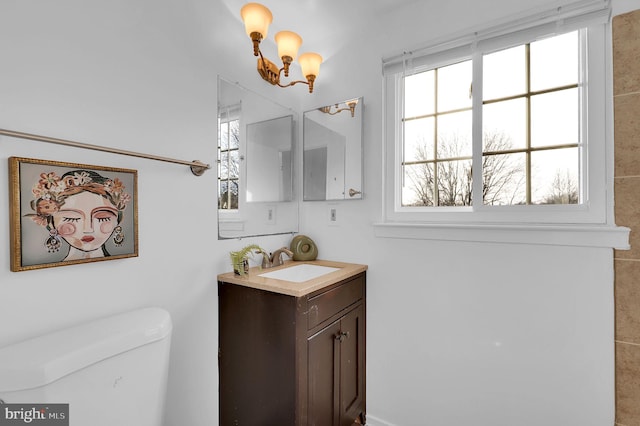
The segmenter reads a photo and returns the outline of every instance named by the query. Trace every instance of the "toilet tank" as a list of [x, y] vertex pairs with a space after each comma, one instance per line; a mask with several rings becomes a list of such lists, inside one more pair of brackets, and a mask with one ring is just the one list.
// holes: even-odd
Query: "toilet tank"
[[162, 422], [167, 379], [172, 322], [168, 312], [159, 308], [145, 308], [89, 322], [28, 340], [0, 349], [0, 399], [7, 403], [69, 403], [69, 426], [134, 426], [160, 426]]

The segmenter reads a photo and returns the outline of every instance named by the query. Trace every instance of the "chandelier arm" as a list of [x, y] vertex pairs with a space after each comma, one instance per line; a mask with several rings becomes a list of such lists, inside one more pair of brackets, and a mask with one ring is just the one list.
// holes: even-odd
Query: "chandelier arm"
[[301, 83], [309, 85], [309, 81], [297, 80], [295, 81], [289, 82], [289, 83], [285, 85], [281, 84], [278, 81], [277, 85], [284, 88], [285, 87], [287, 87], [292, 86], [296, 84]]
[[329, 107], [325, 107], [319, 108], [320, 111], [327, 114], [331, 115], [335, 115], [341, 112], [350, 110], [350, 108], [341, 108], [334, 111], [332, 113], [331, 108], [329, 105]]
[[[285, 85], [281, 84], [280, 83], [280, 77], [282, 73], [282, 71], [286, 69], [286, 68], [284, 65], [283, 67], [279, 69], [278, 78], [279, 76], [277, 85], [280, 87], [287, 87], [292, 86], [298, 83], [301, 83], [309, 85], [310, 84], [308, 81], [302, 80], [296, 80], [289, 83]], [[286, 74], [285, 72], [285, 76], [287, 76]]]
[[314, 83], [315, 79], [315, 75], [308, 75], [306, 80], [296, 80], [286, 84], [281, 84], [281, 75], [285, 68], [286, 67], [279, 68], [272, 62], [265, 58], [260, 50], [258, 50], [259, 55], [258, 64], [258, 71], [263, 79], [273, 85], [276, 85], [283, 88], [295, 85], [296, 84], [303, 83], [309, 86], [309, 94], [313, 92]]
[[265, 74], [268, 70], [268, 69], [266, 65], [265, 59], [260, 49], [258, 49], [258, 52], [260, 59], [259, 63], [261, 64], [262, 70]]

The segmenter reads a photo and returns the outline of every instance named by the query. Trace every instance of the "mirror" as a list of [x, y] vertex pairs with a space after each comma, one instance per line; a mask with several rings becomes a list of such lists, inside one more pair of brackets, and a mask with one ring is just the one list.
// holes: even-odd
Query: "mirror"
[[303, 135], [304, 152], [303, 157], [303, 201], [329, 200], [362, 199], [363, 173], [363, 98], [361, 97], [304, 112]]
[[291, 110], [222, 77], [218, 77], [218, 221], [219, 239], [241, 238], [253, 236], [293, 233], [298, 231], [298, 203], [294, 201], [293, 190], [294, 133], [296, 114]]

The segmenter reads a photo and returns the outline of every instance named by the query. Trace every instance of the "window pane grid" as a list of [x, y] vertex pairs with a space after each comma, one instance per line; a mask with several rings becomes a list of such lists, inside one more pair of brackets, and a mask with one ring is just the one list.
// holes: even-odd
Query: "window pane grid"
[[[466, 61], [431, 70], [405, 78], [405, 88], [413, 91], [405, 96], [405, 111], [411, 113], [402, 118], [402, 123], [405, 130], [404, 157], [401, 162], [403, 170], [402, 177], [403, 186], [402, 205], [418, 206], [469, 205], [470, 190], [463, 194], [463, 189], [471, 184], [464, 179], [470, 179], [471, 149], [470, 137], [455, 133], [459, 130], [448, 121], [455, 122], [457, 115], [468, 113], [469, 129], [472, 108], [470, 92], [471, 70], [471, 61]], [[423, 133], [415, 132], [416, 127], [412, 127], [410, 132], [407, 126], [424, 122], [429, 119], [429, 127], [425, 127]], [[461, 155], [465, 148], [469, 155]], [[465, 79], [463, 83], [457, 84], [460, 78]], [[407, 186], [412, 187], [407, 192]]]
[[466, 108], [455, 109], [442, 112], [426, 114], [417, 116], [403, 118], [402, 121], [405, 122], [410, 122], [414, 120], [417, 120], [427, 118], [432, 118], [460, 112], [470, 111], [473, 109], [470, 107], [464, 107]]
[[[573, 184], [567, 183], [564, 188], [572, 187], [567, 191], [572, 195], [561, 196], [553, 195], [558, 191], [560, 170], [556, 172], [556, 177], [550, 184], [549, 194], [541, 198], [539, 197], [535, 200], [532, 188], [534, 184], [533, 177], [532, 153], [542, 151], [563, 152], [559, 150], [579, 147], [579, 141], [572, 143], [551, 143], [545, 146], [533, 146], [533, 127], [538, 122], [532, 118], [532, 99], [545, 95], [566, 93], [579, 88], [578, 82], [536, 90], [532, 90], [532, 71], [531, 44], [524, 44], [524, 81], [526, 92], [498, 98], [483, 100], [482, 105], [494, 105], [518, 99], [525, 99], [526, 110], [525, 115], [525, 148], [515, 148], [490, 150], [483, 146], [483, 159], [489, 156], [497, 156], [507, 154], [515, 154], [525, 153], [524, 171], [525, 179], [525, 192], [526, 196], [524, 202], [528, 204], [549, 204], [553, 203], [574, 204], [578, 202], [578, 198], [571, 194], [580, 192], [574, 188], [576, 179]], [[492, 205], [496, 203], [496, 199], [486, 199], [486, 193], [483, 189], [483, 204]], [[572, 36], [577, 38], [577, 32], [559, 37], [565, 39]], [[570, 173], [569, 170], [575, 168], [574, 164], [569, 164], [567, 170], [567, 177]], [[486, 171], [483, 171], [483, 180], [486, 180]], [[546, 39], [543, 43], [550, 43]], [[540, 198], [547, 201], [540, 202]], [[568, 177], [564, 181], [572, 179]]]
[[559, 145], [540, 147], [533, 147], [525, 149], [515, 149], [492, 151], [484, 151], [483, 156], [499, 155], [503, 154], [524, 153], [530, 152], [545, 151], [559, 149], [571, 148], [575, 148], [581, 146], [577, 143], [569, 144]]
[[516, 99], [525, 98], [529, 98], [533, 96], [545, 94], [562, 91], [569, 89], [574, 89], [579, 87], [579, 84], [576, 83], [543, 90], [535, 91], [531, 91], [527, 93], [523, 93], [505, 97], [487, 100], [483, 100], [483, 105], [485, 105], [507, 101]]

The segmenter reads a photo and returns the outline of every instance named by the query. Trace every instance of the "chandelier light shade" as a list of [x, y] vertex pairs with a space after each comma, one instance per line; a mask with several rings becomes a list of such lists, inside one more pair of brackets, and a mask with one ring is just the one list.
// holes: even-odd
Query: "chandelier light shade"
[[302, 38], [296, 33], [289, 31], [280, 31], [275, 35], [275, 39], [278, 49], [278, 55], [283, 61], [285, 77], [288, 77], [289, 73], [289, 66], [292, 61], [296, 59], [299, 49], [302, 43]]
[[241, 16], [245, 25], [246, 34], [251, 37], [252, 33], [259, 33], [262, 38], [266, 38], [268, 34], [268, 29], [273, 20], [273, 17], [269, 9], [262, 5], [257, 3], [246, 3], [241, 9]]
[[280, 31], [274, 36], [278, 49], [278, 55], [281, 59], [283, 66], [280, 68], [268, 59], [264, 57], [260, 49], [260, 43], [267, 35], [269, 26], [272, 22], [273, 18], [272, 14], [268, 8], [258, 3], [247, 3], [241, 9], [240, 13], [245, 26], [245, 31], [251, 39], [253, 44], [254, 56], [259, 56], [257, 65], [258, 71], [263, 79], [273, 85], [277, 85], [281, 87], [288, 87], [300, 83], [309, 85], [309, 93], [313, 93], [314, 82], [319, 73], [322, 57], [316, 53], [303, 53], [298, 59], [303, 75], [307, 80], [295, 80], [283, 85], [280, 76], [284, 70], [284, 77], [288, 77], [290, 65], [298, 55], [298, 51], [302, 43], [302, 38], [293, 31]]
[[273, 18], [269, 9], [262, 5], [257, 3], [246, 3], [241, 9], [241, 16], [245, 25], [245, 30], [248, 36], [252, 39], [254, 51], [254, 56], [258, 56], [260, 54], [259, 45], [262, 39], [267, 37], [269, 25], [272, 23]]
[[322, 61], [322, 57], [318, 54], [309, 52], [301, 55], [298, 61], [300, 65], [302, 72], [305, 77], [311, 75], [318, 77], [320, 65]]

